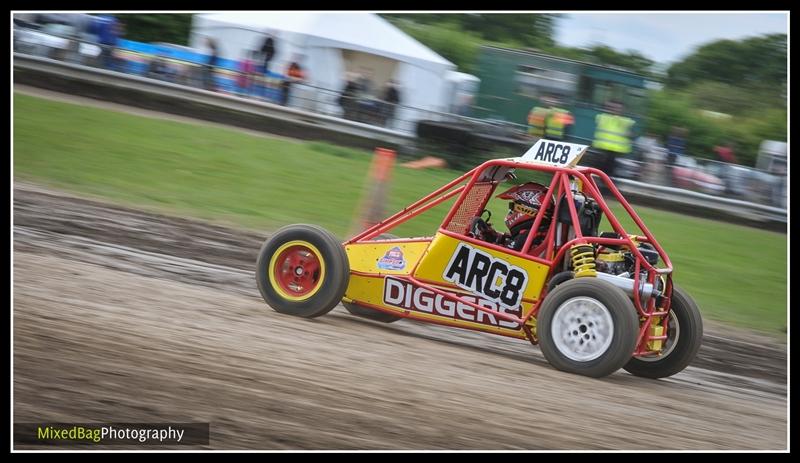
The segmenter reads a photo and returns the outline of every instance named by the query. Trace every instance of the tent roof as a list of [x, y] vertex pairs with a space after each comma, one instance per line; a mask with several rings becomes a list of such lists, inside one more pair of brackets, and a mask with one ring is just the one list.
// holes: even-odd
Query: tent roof
[[442, 57], [374, 13], [333, 12], [319, 13], [293, 12], [247, 12], [237, 11], [231, 12], [195, 15], [203, 19], [194, 24], [224, 23], [261, 33], [269, 33], [280, 37], [277, 32], [289, 32], [307, 36], [309, 46], [324, 46], [354, 50], [386, 57], [425, 68], [438, 70], [455, 69], [455, 65]]

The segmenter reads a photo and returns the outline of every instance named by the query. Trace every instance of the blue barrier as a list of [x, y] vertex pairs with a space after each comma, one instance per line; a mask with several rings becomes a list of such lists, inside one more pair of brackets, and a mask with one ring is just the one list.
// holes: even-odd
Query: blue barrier
[[[168, 45], [152, 44], [122, 39], [118, 41], [117, 52], [118, 61], [116, 65], [116, 70], [135, 75], [146, 76], [154, 59], [159, 58], [168, 62], [178, 62], [183, 65], [199, 70], [208, 63], [209, 55], [188, 50], [177, 49]], [[270, 71], [266, 73], [255, 72], [255, 76], [262, 77], [259, 82], [252, 83], [251, 87], [247, 89], [239, 87], [239, 78], [241, 74], [239, 68], [239, 62], [234, 60], [219, 58], [214, 70], [214, 82], [218, 91], [235, 94], [255, 96], [276, 103], [280, 103], [282, 99], [282, 93], [281, 86], [286, 79], [284, 75]]]

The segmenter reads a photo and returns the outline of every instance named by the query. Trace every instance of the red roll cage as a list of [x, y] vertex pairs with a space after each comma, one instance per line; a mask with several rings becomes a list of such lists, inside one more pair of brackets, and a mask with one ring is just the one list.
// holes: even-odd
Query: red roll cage
[[[350, 239], [345, 244], [366, 242], [453, 197], [459, 195], [437, 232], [458, 239], [549, 266], [546, 282], [558, 271], [568, 249], [577, 244], [596, 244], [600, 246], [626, 246], [635, 258], [633, 288], [639, 288], [642, 283], [642, 270], [646, 275], [645, 282], [655, 286], [657, 278], [663, 278], [664, 285], [660, 299], [661, 307], [656, 307], [656, 298], [650, 297], [644, 303], [638, 290], [633, 290], [633, 302], [642, 321], [634, 355], [642, 355], [648, 352], [647, 343], [653, 340], [666, 339], [666, 335], [658, 336], [646, 335], [653, 319], [668, 315], [671, 303], [672, 283], [672, 264], [667, 255], [655, 238], [606, 174], [598, 169], [587, 167], [559, 167], [533, 163], [518, 158], [489, 160]], [[551, 202], [555, 202], [553, 211], [558, 211], [562, 200], [566, 200], [572, 224], [551, 220], [545, 240], [535, 248], [531, 249], [535, 233], [529, 233], [522, 249], [517, 251], [470, 237], [466, 234], [473, 218], [480, 215], [498, 185], [505, 180], [505, 173], [512, 169], [532, 170], [553, 174], [546, 197], [534, 220], [531, 230], [537, 230]], [[619, 238], [583, 236], [569, 179], [580, 180], [584, 194], [595, 200]], [[451, 300], [456, 300], [500, 318], [520, 324], [532, 342], [537, 342], [527, 323], [536, 314], [547, 293], [546, 285], [529, 314], [520, 317], [497, 311], [461, 299], [415, 278], [416, 266], [405, 279], [416, 285], [424, 287]], [[599, 178], [613, 196], [622, 206], [644, 235], [628, 234], [605, 201], [595, 180], [595, 176]], [[652, 244], [665, 267], [658, 268], [648, 262], [638, 248], [636, 242]], [[555, 242], [556, 227], [560, 224], [565, 237], [570, 225], [575, 237], [557, 246]]]

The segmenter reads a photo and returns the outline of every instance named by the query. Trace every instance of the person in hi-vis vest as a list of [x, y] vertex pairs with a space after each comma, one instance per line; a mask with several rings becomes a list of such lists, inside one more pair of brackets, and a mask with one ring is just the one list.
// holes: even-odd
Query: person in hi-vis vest
[[541, 106], [538, 105], [529, 112], [528, 119], [528, 133], [533, 136], [556, 140], [564, 140], [569, 128], [574, 124], [574, 119], [570, 112], [559, 107], [555, 96], [546, 96], [541, 99]]
[[592, 146], [599, 156], [599, 168], [611, 177], [614, 171], [616, 156], [629, 154], [631, 150], [631, 143], [635, 121], [622, 115], [623, 109], [622, 103], [617, 101], [609, 101], [606, 105], [606, 112], [598, 114], [595, 119], [596, 125], [594, 140]]
[[545, 126], [548, 110], [544, 107], [537, 105], [529, 111], [527, 122], [528, 120], [528, 134], [535, 137], [542, 138], [545, 133]]
[[545, 138], [552, 140], [565, 140], [568, 133], [574, 123], [574, 119], [571, 113], [567, 110], [560, 107], [560, 103], [557, 97], [552, 96], [546, 99], [548, 106], [548, 111], [545, 122]]

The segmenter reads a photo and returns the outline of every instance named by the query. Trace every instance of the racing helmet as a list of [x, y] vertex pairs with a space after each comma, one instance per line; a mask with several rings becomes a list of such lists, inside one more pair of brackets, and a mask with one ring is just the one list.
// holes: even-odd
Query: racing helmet
[[[546, 197], [547, 189], [544, 185], [533, 182], [528, 182], [513, 187], [495, 197], [501, 199], [510, 200], [508, 213], [505, 219], [505, 223], [509, 230], [513, 233], [526, 226], [530, 227], [537, 213]], [[552, 211], [552, 201], [548, 209]], [[547, 213], [543, 219], [548, 218]], [[546, 224], [543, 220], [542, 225]]]

